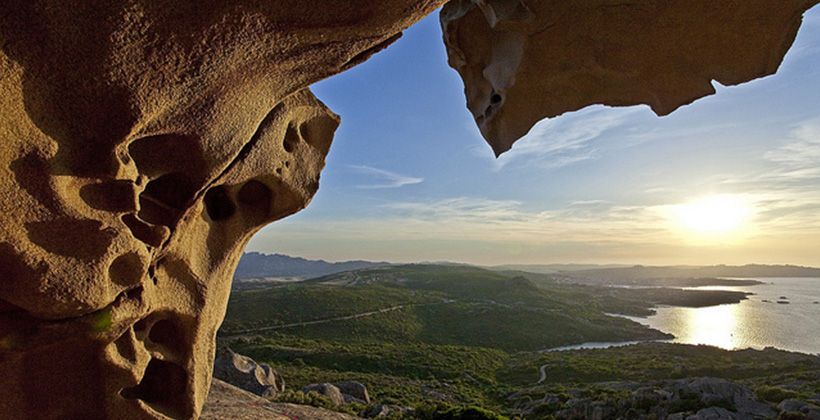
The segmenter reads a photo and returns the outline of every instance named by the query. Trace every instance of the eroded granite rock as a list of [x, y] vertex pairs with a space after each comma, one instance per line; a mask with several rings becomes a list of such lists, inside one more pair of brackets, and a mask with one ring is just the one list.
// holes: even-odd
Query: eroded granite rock
[[766, 0], [694, 1], [688, 0], [452, 0], [441, 11], [441, 21], [450, 64], [462, 76], [468, 106], [481, 132], [498, 156], [507, 150], [539, 120], [595, 104], [618, 106], [648, 104], [657, 115], [665, 115], [701, 97], [714, 93], [713, 80], [725, 85], [734, 85], [774, 73], [793, 41], [801, 22], [803, 12], [819, 1], [815, 0], [786, 0], [774, 2]]
[[307, 85], [356, 65], [397, 39], [401, 31], [439, 6], [442, 0], [336, 1], [327, 2], [216, 0], [66, 2], [57, 0], [7, 0], [0, 5], [0, 367], [0, 419], [135, 419], [196, 418], [207, 393], [213, 364], [215, 335], [224, 315], [232, 274], [248, 238], [262, 226], [302, 209], [313, 197], [338, 118], [307, 90]]
[[[180, 419], [197, 417], [210, 383], [216, 331], [223, 318], [233, 272], [246, 242], [261, 226], [303, 209], [314, 193], [338, 118], [307, 90], [307, 85], [356, 65], [397, 39], [401, 31], [442, 4], [444, 0], [326, 1], [187, 0], [68, 2], [57, 0], [5, 0], [0, 7], [0, 393], [0, 417], [19, 419]], [[729, 85], [774, 72], [795, 34], [802, 14], [815, 0], [697, 2], [682, 0], [602, 1], [457, 0], [442, 13], [451, 64], [465, 77], [468, 105], [497, 154], [505, 150], [537, 120], [594, 103], [617, 105], [647, 103], [661, 115], [711, 91], [710, 79]]]
[[284, 378], [267, 364], [259, 364], [249, 357], [238, 354], [228, 348], [219, 352], [214, 363], [213, 377], [224, 381], [230, 384], [263, 397], [270, 397], [285, 390], [285, 383]]

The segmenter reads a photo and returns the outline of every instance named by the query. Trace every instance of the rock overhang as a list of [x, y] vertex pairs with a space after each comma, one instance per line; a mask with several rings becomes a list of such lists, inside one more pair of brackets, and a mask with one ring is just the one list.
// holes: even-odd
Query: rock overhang
[[[10, 0], [0, 7], [0, 243], [0, 386], [0, 413], [15, 413], [14, 418], [194, 418], [198, 414], [210, 381], [215, 335], [225, 310], [232, 275], [247, 239], [262, 226], [305, 208], [314, 193], [339, 118], [309, 92], [307, 85], [354, 66], [397, 40], [402, 30], [440, 6], [444, 1], [394, 0], [382, 2], [267, 2], [246, 0], [161, 2], [129, 1], [82, 5], [53, 1]], [[816, 0], [707, 2], [643, 0], [585, 0], [572, 2], [523, 0], [453, 0], [441, 13], [450, 64], [463, 76], [468, 107], [497, 155], [504, 152], [538, 120], [597, 103], [618, 106], [646, 103], [661, 116], [712, 91], [711, 80], [731, 85], [773, 73], [793, 40], [803, 14]]]

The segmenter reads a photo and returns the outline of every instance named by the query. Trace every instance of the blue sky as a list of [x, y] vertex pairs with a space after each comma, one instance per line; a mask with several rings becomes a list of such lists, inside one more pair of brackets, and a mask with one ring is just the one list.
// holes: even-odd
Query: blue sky
[[[735, 87], [716, 86], [719, 92], [660, 119], [645, 106], [624, 108], [592, 107], [539, 123], [498, 160], [481, 137], [465, 105], [462, 81], [448, 65], [436, 13], [407, 30], [397, 43], [356, 68], [312, 86], [314, 93], [342, 118], [322, 176], [319, 192], [306, 210], [264, 228], [252, 240], [246, 250], [336, 261], [353, 259], [386, 260], [395, 262], [450, 261], [490, 265], [509, 263], [740, 264], [753, 263], [820, 265], [820, 22], [820, 8], [807, 13], [803, 27], [777, 75]], [[708, 230], [686, 222], [693, 214], [727, 226]]]

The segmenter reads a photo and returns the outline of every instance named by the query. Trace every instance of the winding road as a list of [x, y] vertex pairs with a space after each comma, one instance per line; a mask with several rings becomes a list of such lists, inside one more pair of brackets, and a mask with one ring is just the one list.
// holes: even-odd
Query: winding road
[[544, 364], [539, 368], [541, 376], [537, 383], [535, 384], [539, 384], [545, 381], [547, 376], [546, 373], [546, 368], [551, 364]]
[[441, 302], [426, 303], [399, 305], [378, 310], [325, 319], [277, 325], [261, 327], [233, 332], [228, 337], [240, 335], [248, 333], [273, 330], [302, 326], [321, 324], [339, 321], [343, 321], [363, 317], [386, 313], [406, 308], [413, 307], [447, 304], [456, 302], [455, 300], [447, 299]]

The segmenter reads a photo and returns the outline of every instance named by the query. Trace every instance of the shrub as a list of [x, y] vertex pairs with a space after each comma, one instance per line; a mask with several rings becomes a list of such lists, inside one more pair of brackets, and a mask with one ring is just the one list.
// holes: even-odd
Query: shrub
[[508, 418], [478, 407], [472, 406], [467, 407], [455, 406], [445, 403], [436, 403], [438, 404], [424, 405], [418, 408], [414, 411], [413, 416], [414, 420], [508, 420]]
[[271, 401], [296, 404], [305, 405], [329, 409], [336, 409], [328, 397], [321, 395], [314, 391], [312, 391], [306, 394], [301, 391], [287, 390], [277, 394], [270, 399]]
[[795, 398], [799, 395], [797, 392], [776, 387], [765, 387], [757, 390], [756, 394], [758, 398], [768, 402], [777, 404], [786, 399]]

